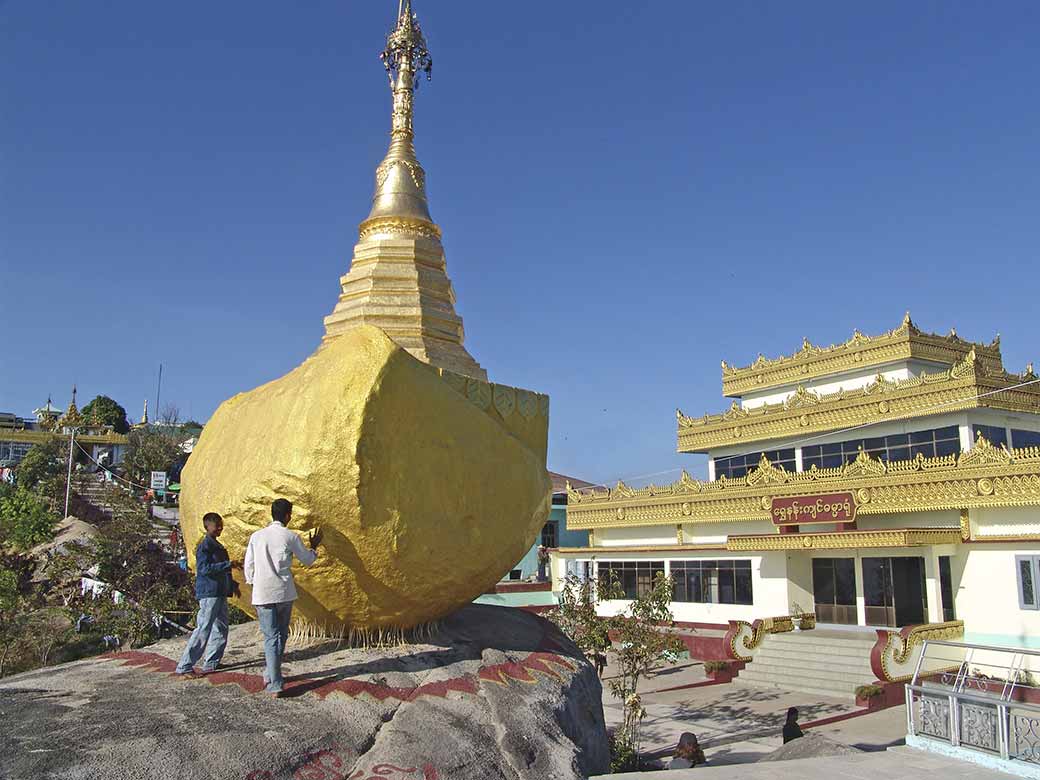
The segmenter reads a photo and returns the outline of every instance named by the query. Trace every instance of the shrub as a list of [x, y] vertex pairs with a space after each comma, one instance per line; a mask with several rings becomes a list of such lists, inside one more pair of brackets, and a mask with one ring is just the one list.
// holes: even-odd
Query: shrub
[[857, 699], [869, 699], [877, 697], [883, 694], [883, 689], [880, 685], [874, 684], [859, 685], [855, 690], [855, 695]]

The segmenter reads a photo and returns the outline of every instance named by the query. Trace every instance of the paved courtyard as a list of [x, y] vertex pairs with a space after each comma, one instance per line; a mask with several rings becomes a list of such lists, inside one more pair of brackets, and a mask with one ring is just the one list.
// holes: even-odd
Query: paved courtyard
[[[799, 722], [804, 725], [818, 720], [860, 712], [851, 702], [788, 691], [730, 683], [709, 685], [700, 661], [683, 661], [663, 668], [640, 684], [639, 688], [647, 714], [642, 733], [642, 752], [650, 758], [666, 759], [670, 757], [681, 733], [688, 731], [696, 734], [711, 766], [754, 762], [782, 745], [781, 730], [788, 707], [799, 708]], [[865, 751], [880, 751], [903, 744], [906, 730], [905, 711], [898, 707], [812, 728], [816, 733]], [[609, 728], [619, 724], [622, 714], [620, 702], [610, 694], [609, 683], [617, 670], [611, 662], [603, 674], [603, 699], [605, 719]], [[701, 687], [667, 689], [697, 684]]]

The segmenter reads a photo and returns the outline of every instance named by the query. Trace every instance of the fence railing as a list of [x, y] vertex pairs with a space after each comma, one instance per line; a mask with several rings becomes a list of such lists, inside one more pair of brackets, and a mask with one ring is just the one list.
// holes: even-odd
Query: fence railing
[[[1040, 651], [936, 641], [926, 643], [914, 677], [906, 687], [907, 726], [909, 735], [944, 742], [954, 747], [988, 754], [996, 758], [1040, 764], [1040, 688], [1036, 687], [1028, 666], [1031, 659], [1040, 665]], [[948, 661], [945, 672], [921, 671], [925, 658]]]

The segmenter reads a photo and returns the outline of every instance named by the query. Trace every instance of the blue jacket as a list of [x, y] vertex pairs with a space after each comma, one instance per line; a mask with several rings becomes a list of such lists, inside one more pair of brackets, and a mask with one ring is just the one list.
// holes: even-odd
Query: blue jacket
[[197, 599], [219, 597], [229, 597], [232, 592], [231, 564], [227, 550], [215, 539], [206, 534], [198, 545], [196, 551], [196, 581], [195, 594]]

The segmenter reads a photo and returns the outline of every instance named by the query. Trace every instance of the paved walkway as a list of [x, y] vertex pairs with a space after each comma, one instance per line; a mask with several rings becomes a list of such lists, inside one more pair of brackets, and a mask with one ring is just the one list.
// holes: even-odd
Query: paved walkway
[[[711, 766], [751, 763], [782, 745], [781, 732], [787, 709], [792, 706], [799, 708], [799, 721], [803, 724], [832, 717], [855, 714], [851, 719], [813, 728], [817, 733], [861, 750], [875, 752], [903, 744], [906, 726], [904, 710], [899, 707], [867, 714], [847, 701], [777, 689], [728, 684], [708, 684], [701, 662], [682, 661], [677, 664], [664, 667], [640, 683], [639, 689], [647, 715], [642, 731], [642, 753], [652, 759], [669, 759], [681, 733], [688, 731], [696, 734]], [[607, 728], [615, 727], [622, 719], [622, 704], [610, 694], [609, 683], [616, 673], [613, 654], [603, 677], [603, 702]]]
[[[703, 767], [687, 770], [672, 770], [667, 773], [667, 780], [921, 780], [930, 776], [944, 780], [1009, 780], [1011, 775], [964, 762], [905, 747], [886, 752], [770, 762], [739, 766]], [[638, 772], [602, 776], [630, 780], [653, 780], [662, 776], [655, 772]]]

